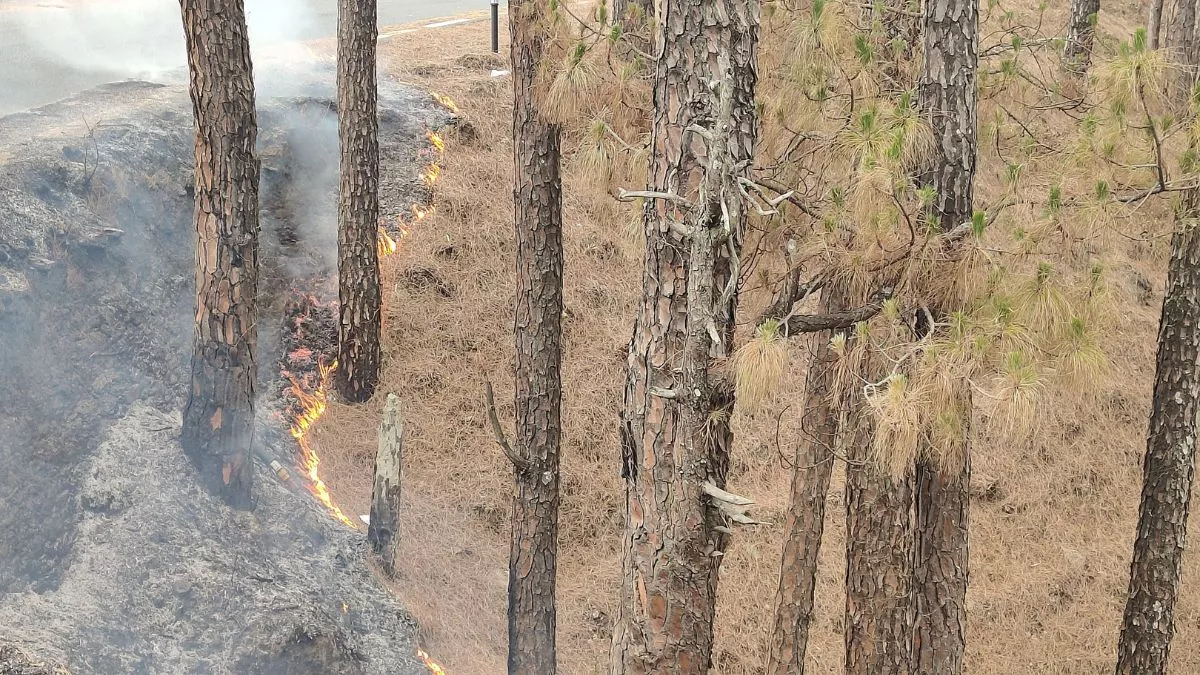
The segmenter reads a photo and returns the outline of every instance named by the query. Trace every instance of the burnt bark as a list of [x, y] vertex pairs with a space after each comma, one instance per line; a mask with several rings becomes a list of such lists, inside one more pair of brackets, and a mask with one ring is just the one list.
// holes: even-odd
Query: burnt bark
[[1068, 69], [1080, 74], [1086, 74], [1090, 65], [1098, 16], [1100, 9], [1100, 0], [1072, 0], [1071, 11], [1063, 54], [1063, 60]]
[[[732, 436], [729, 420], [733, 402], [732, 385], [710, 368], [712, 361], [730, 355], [737, 299], [735, 253], [740, 249], [744, 225], [738, 200], [722, 201], [738, 193], [730, 181], [748, 165], [754, 151], [758, 2], [740, 0], [666, 0], [659, 6], [663, 54], [656, 64], [649, 190], [688, 198], [691, 209], [674, 200], [648, 199], [644, 211], [645, 250], [642, 294], [630, 346], [621, 435], [626, 501], [622, 583], [610, 657], [612, 673], [705, 673], [710, 667], [718, 572], [728, 524], [701, 488], [705, 481], [724, 488]], [[708, 139], [688, 126], [705, 128]]]
[[[912, 666], [912, 633], [914, 618], [911, 570], [912, 548], [912, 485], [909, 476], [891, 477], [872, 461], [869, 451], [875, 432], [874, 417], [860, 387], [854, 387], [844, 394], [845, 425], [847, 550], [846, 559], [845, 668], [849, 675], [901, 675], [918, 672]], [[868, 381], [878, 381], [883, 372], [871, 364], [868, 354], [859, 366], [861, 375]]]
[[379, 214], [379, 160], [376, 65], [377, 13], [375, 0], [338, 0], [338, 70], [337, 75], [340, 154], [339, 227], [339, 326], [338, 367], [335, 373], [336, 386], [343, 399], [353, 402], [365, 401], [374, 394], [380, 375], [381, 294], [377, 243]]
[[[814, 612], [813, 604], [819, 551], [823, 535], [826, 500], [835, 459], [832, 451], [837, 437], [839, 414], [835, 400], [834, 381], [835, 355], [829, 343], [833, 333], [823, 332], [812, 336], [799, 441], [794, 455], [790, 495], [786, 517], [782, 561], [766, 672], [773, 675], [803, 674], [809, 631]], [[842, 284], [834, 282], [822, 291], [822, 313], [838, 313], [848, 306], [849, 300]]]
[[509, 12], [514, 91], [514, 187], [517, 290], [515, 312], [516, 380], [515, 389], [516, 425], [515, 453], [523, 460], [515, 468], [508, 593], [509, 673], [554, 673], [556, 666], [555, 643], [556, 616], [555, 599], [559, 496], [559, 457], [561, 438], [561, 370], [563, 294], [563, 265], [559, 126], [547, 121], [539, 112], [535, 82], [547, 39], [544, 4], [538, 0], [509, 0]]
[[183, 415], [182, 445], [209, 489], [224, 496], [230, 506], [252, 508], [252, 456], [257, 325], [259, 161], [254, 152], [257, 132], [252, 67], [242, 0], [180, 0], [190, 72], [190, 90], [196, 125], [195, 154], [196, 310], [189, 396]]
[[398, 399], [394, 394], [388, 394], [378, 434], [378, 446], [373, 473], [374, 479], [368, 527], [367, 538], [385, 573], [393, 579], [396, 575], [396, 559], [399, 543], [402, 478], [403, 440], [404, 429]]
[[[965, 391], [955, 403], [962, 425], [961, 434], [947, 447], [933, 448], [924, 442], [916, 468], [915, 514], [916, 520], [913, 567], [913, 594], [916, 605], [913, 650], [914, 668], [922, 674], [961, 673], [965, 642], [965, 613], [968, 578], [968, 490], [970, 466], [968, 435], [970, 412], [970, 398]], [[929, 0], [924, 7], [923, 27], [925, 56], [919, 86], [920, 105], [929, 119], [935, 146], [919, 182], [934, 187], [936, 194], [928, 214], [937, 230], [944, 232], [971, 221], [973, 210], [973, 189], [977, 147], [978, 4], [973, 0]], [[940, 321], [946, 313], [941, 298], [927, 296], [923, 300], [935, 319]]]
[[1143, 464], [1143, 483], [1127, 599], [1118, 649], [1117, 675], [1166, 674], [1171, 641], [1174, 633], [1173, 612], [1177, 600], [1195, 464], [1197, 414], [1200, 391], [1200, 236], [1195, 224], [1200, 215], [1200, 191], [1193, 189], [1185, 193], [1172, 243], [1166, 289], [1159, 329], [1155, 382], [1146, 451]]

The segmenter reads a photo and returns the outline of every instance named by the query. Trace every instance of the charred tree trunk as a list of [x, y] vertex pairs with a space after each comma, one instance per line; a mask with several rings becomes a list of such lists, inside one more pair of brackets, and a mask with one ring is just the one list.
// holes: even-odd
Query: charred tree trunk
[[340, 160], [339, 226], [339, 330], [338, 367], [335, 373], [339, 393], [346, 401], [359, 402], [369, 399], [374, 393], [380, 374], [381, 295], [377, 244], [379, 212], [379, 161], [376, 70], [377, 17], [375, 0], [338, 0], [338, 97]]
[[[914, 618], [911, 571], [912, 537], [911, 508], [912, 494], [910, 477], [891, 477], [872, 461], [869, 451], [875, 432], [874, 417], [860, 387], [854, 387], [844, 397], [847, 468], [846, 488], [847, 550], [846, 559], [845, 667], [847, 675], [902, 675], [919, 672], [912, 668], [912, 633]], [[881, 372], [870, 364], [869, 353], [860, 366], [860, 374], [868, 381], [879, 381]]]
[[[969, 394], [965, 391], [956, 403], [962, 433], [948, 447], [932, 448], [925, 444], [917, 462], [915, 504], [916, 522], [913, 568], [916, 621], [913, 650], [915, 669], [924, 675], [960, 673], [965, 646], [966, 598], [968, 580], [969, 420], [971, 414]], [[935, 146], [920, 182], [934, 187], [936, 195], [928, 215], [935, 220], [935, 228], [944, 231], [970, 221], [973, 214], [973, 188], [977, 148], [978, 3], [974, 0], [927, 0], [923, 20], [924, 58], [919, 89], [920, 104], [929, 119]], [[934, 319], [940, 322], [946, 313], [940, 298], [927, 296], [924, 301]]]
[[[782, 560], [767, 670], [772, 675], [803, 674], [809, 630], [812, 620], [818, 556], [823, 534], [826, 500], [834, 463], [833, 447], [837, 437], [839, 414], [834, 391], [835, 356], [830, 345], [831, 333], [817, 333], [812, 339], [799, 441], [795, 452], [790, 496], [786, 519]], [[839, 312], [849, 308], [849, 299], [841, 284], [833, 283], [822, 292], [822, 313]]]
[[1090, 65], [1100, 5], [1100, 0], [1072, 0], [1068, 31], [1064, 47], [1063, 57], [1066, 67], [1079, 74], [1086, 74]]
[[1200, 335], [1200, 235], [1194, 223], [1200, 215], [1200, 191], [1192, 189], [1185, 194], [1176, 231], [1172, 239], [1167, 283], [1160, 324], [1155, 382], [1146, 452], [1143, 465], [1143, 482], [1128, 594], [1118, 649], [1117, 675], [1166, 674], [1170, 647], [1174, 632], [1173, 613], [1178, 594], [1195, 463], [1198, 399], [1200, 392]]
[[[649, 192], [675, 196], [648, 199], [644, 211], [645, 251], [642, 295], [630, 347], [621, 436], [626, 496], [623, 573], [610, 660], [612, 673], [705, 673], [710, 667], [717, 580], [728, 524], [716, 503], [704, 495], [705, 482], [724, 488], [732, 436], [729, 422], [733, 401], [732, 385], [709, 368], [713, 360], [730, 354], [737, 300], [737, 261], [744, 226], [734, 180], [752, 159], [754, 146], [758, 3], [752, 0], [665, 0], [661, 6], [662, 56], [656, 64]], [[708, 131], [687, 130], [693, 124]]]
[[378, 447], [374, 470], [374, 479], [367, 537], [385, 572], [391, 578], [396, 577], [396, 558], [399, 542], [400, 511], [402, 485], [403, 425], [398, 398], [393, 394], [388, 394], [378, 435]]
[[515, 222], [517, 288], [515, 314], [516, 375], [516, 454], [520, 459], [515, 471], [509, 575], [509, 673], [554, 674], [556, 666], [555, 637], [556, 622], [555, 593], [559, 497], [559, 456], [561, 436], [561, 319], [563, 311], [563, 265], [559, 126], [544, 120], [537, 106], [536, 79], [546, 40], [546, 18], [541, 0], [509, 0], [511, 51], [514, 84]]
[[255, 356], [257, 343], [258, 221], [259, 161], [255, 155], [256, 123], [252, 67], [242, 0], [180, 0], [190, 70], [190, 89], [196, 124], [195, 154], [196, 312], [189, 395], [183, 416], [182, 444], [209, 489], [224, 496], [231, 505], [244, 509], [252, 506], [252, 452], [254, 416]]

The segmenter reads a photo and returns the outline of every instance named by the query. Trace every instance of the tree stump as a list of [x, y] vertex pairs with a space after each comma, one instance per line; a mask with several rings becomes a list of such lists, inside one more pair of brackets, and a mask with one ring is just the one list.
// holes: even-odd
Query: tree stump
[[378, 449], [375, 462], [374, 483], [368, 527], [368, 539], [386, 574], [393, 579], [396, 573], [395, 563], [399, 540], [403, 433], [403, 426], [399, 400], [395, 394], [389, 394], [384, 409], [378, 437]]

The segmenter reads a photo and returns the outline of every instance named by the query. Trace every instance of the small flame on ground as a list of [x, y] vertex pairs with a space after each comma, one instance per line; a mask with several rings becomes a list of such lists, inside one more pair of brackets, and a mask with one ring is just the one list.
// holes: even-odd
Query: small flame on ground
[[432, 96], [439, 104], [452, 113], [459, 114], [460, 110], [454, 100], [447, 96], [439, 93], [433, 92]]
[[384, 227], [380, 225], [378, 230], [377, 245], [378, 258], [384, 258], [397, 252], [397, 241], [391, 237]]
[[[397, 228], [394, 236], [381, 221], [378, 229], [377, 246], [377, 252], [380, 259], [393, 255], [398, 251], [400, 241], [408, 237], [410, 233], [410, 225], [420, 222], [433, 213], [434, 209], [432, 205], [423, 205], [415, 203], [411, 205], [411, 216], [407, 222], [403, 216], [398, 216], [396, 220]], [[426, 135], [433, 148], [434, 160], [422, 171], [422, 179], [430, 188], [439, 179], [442, 171], [440, 164], [445, 148], [445, 141], [440, 135], [432, 131], [427, 131]]]
[[438, 663], [430, 657], [427, 653], [422, 650], [418, 649], [417, 652], [418, 657], [422, 660], [431, 673], [435, 675], [446, 675], [445, 669]]
[[327, 394], [330, 377], [337, 365], [336, 361], [328, 365], [318, 364], [319, 382], [312, 391], [306, 391], [299, 381], [291, 374], [286, 375], [291, 383], [291, 391], [301, 405], [301, 412], [297, 417], [290, 430], [299, 445], [301, 466], [308, 478], [310, 492], [339, 520], [348, 526], [355, 527], [354, 523], [336, 506], [328, 489], [319, 475], [319, 459], [309, 443], [308, 433], [313, 425], [324, 413], [327, 407]]

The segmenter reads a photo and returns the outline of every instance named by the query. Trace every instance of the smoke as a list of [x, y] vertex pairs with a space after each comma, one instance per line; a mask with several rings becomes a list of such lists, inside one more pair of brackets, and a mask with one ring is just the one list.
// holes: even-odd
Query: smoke
[[[30, 70], [43, 71], [52, 78], [61, 78], [65, 72], [76, 76], [90, 74], [94, 84], [123, 79], [142, 79], [154, 81], [177, 81], [186, 75], [186, 55], [180, 8], [177, 0], [122, 0], [118, 2], [71, 3], [62, 7], [48, 7], [8, 12], [4, 17], [9, 30], [17, 31], [16, 45], [29, 49], [21, 58]], [[246, 14], [253, 58], [257, 66], [293, 57], [297, 48], [290, 43], [334, 35], [336, 27], [336, 13], [314, 0], [246, 0]], [[43, 78], [30, 78], [25, 87], [46, 87], [46, 95], [39, 99], [44, 104], [70, 92], [58, 92]]]

